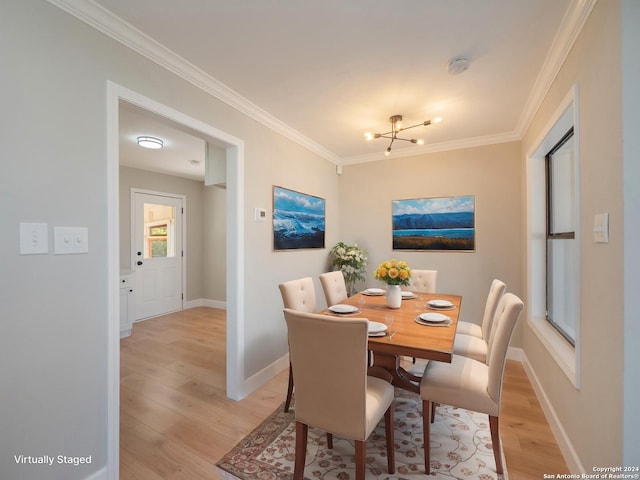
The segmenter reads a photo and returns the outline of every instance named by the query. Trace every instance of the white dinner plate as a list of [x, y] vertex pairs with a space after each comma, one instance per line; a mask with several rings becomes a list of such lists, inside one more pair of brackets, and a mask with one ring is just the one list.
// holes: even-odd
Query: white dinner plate
[[443, 322], [451, 320], [449, 319], [451, 318], [447, 316], [442, 314], [436, 313], [421, 313], [419, 316], [420, 319], [427, 322], [434, 323], [439, 323]]
[[450, 301], [446, 300], [431, 300], [426, 303], [431, 307], [436, 308], [450, 308], [454, 306]]
[[387, 330], [387, 326], [386, 324], [380, 322], [370, 321], [368, 323], [368, 331], [369, 335], [383, 333]]
[[403, 299], [407, 299], [416, 298], [416, 296], [413, 292], [407, 291], [402, 291], [401, 294]]
[[337, 304], [329, 307], [329, 310], [333, 312], [334, 313], [344, 314], [349, 313], [353, 313], [358, 311], [358, 308], [356, 306], [343, 304]]
[[382, 337], [386, 336], [386, 331], [382, 331], [384, 332], [368, 333], [369, 338], [370, 337]]
[[434, 322], [426, 321], [421, 319], [420, 316], [416, 316], [414, 319], [415, 322], [419, 324], [424, 326], [437, 327], [446, 327], [450, 326], [452, 322], [451, 320], [440, 322]]
[[385, 291], [383, 289], [377, 288], [369, 288], [361, 292], [365, 295], [377, 296], [384, 295]]

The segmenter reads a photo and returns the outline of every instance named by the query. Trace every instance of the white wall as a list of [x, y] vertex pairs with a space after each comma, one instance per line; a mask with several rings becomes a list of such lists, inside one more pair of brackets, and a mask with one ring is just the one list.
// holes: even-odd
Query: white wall
[[[245, 379], [287, 354], [278, 282], [291, 275], [317, 274], [325, 270], [327, 250], [274, 254], [269, 237], [270, 222], [255, 224], [252, 220], [253, 206], [270, 207], [273, 183], [325, 197], [328, 205], [327, 242], [337, 241], [338, 181], [332, 165], [105, 36], [44, 0], [3, 0], [0, 15], [0, 56], [3, 60], [0, 90], [3, 109], [0, 133], [0, 156], [3, 166], [0, 182], [3, 228], [0, 233], [0, 303], [3, 332], [0, 338], [0, 478], [70, 480], [85, 478], [105, 466], [107, 449], [107, 195], [106, 140], [107, 124], [107, 81], [113, 82], [244, 140], [246, 177], [242, 179], [245, 194], [245, 299]], [[18, 255], [18, 226], [20, 221], [48, 222], [50, 235], [52, 226], [84, 226], [89, 228], [89, 255]], [[59, 455], [92, 456], [92, 464], [77, 467], [17, 465], [12, 455]]]

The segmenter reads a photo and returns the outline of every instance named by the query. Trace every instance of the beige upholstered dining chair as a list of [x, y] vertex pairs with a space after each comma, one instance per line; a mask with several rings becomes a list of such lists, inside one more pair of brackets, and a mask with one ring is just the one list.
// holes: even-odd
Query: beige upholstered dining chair
[[421, 270], [411, 269], [411, 276], [407, 288], [408, 290], [426, 293], [435, 293], [436, 290], [437, 270]]
[[454, 354], [451, 363], [431, 361], [424, 372], [420, 388], [423, 405], [423, 422], [425, 466], [426, 473], [430, 475], [430, 403], [435, 402], [488, 414], [497, 473], [503, 474], [499, 433], [499, 421], [502, 384], [508, 346], [516, 323], [523, 309], [523, 302], [514, 294], [506, 293], [499, 304], [493, 332], [490, 338], [486, 364], [468, 357]]
[[[410, 291], [426, 293], [435, 293], [436, 291], [437, 270], [421, 270], [411, 269], [411, 276], [409, 280], [409, 285], [405, 288]], [[419, 375], [426, 364], [425, 362], [419, 362], [417, 366], [411, 369], [410, 373], [415, 381], [419, 381]], [[416, 364], [416, 358], [412, 357], [412, 363]]]
[[364, 480], [366, 464], [366, 440], [384, 415], [385, 423], [388, 472], [395, 473], [394, 434], [394, 388], [389, 382], [375, 377], [367, 376], [366, 356], [368, 340], [368, 321], [363, 318], [339, 318], [321, 314], [305, 313], [285, 308], [284, 313], [288, 328], [290, 351], [296, 388], [296, 405], [295, 409], [296, 433], [294, 480], [302, 480], [304, 472], [308, 427], [315, 427], [355, 442], [356, 480]]
[[[284, 282], [279, 285], [284, 307], [303, 312], [311, 313], [316, 311], [316, 298], [315, 289], [312, 277], [303, 278]], [[290, 361], [288, 388], [285, 402], [284, 411], [288, 413], [290, 406], [294, 387], [292, 369]]]
[[485, 363], [488, 350], [488, 345], [491, 335], [494, 320], [499, 303], [503, 296], [506, 289], [506, 284], [495, 278], [491, 284], [485, 305], [484, 313], [481, 326], [471, 322], [459, 321], [454, 343], [454, 353], [466, 356]]
[[342, 271], [339, 270], [321, 274], [319, 276], [320, 281], [326, 300], [327, 306], [330, 306], [338, 304], [346, 299], [348, 295], [345, 279]]

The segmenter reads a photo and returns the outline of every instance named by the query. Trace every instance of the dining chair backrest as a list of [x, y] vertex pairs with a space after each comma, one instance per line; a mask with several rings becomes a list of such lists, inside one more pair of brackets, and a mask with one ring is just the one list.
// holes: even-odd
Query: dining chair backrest
[[307, 277], [299, 279], [284, 282], [279, 285], [284, 307], [303, 312], [315, 312], [317, 303], [316, 300], [315, 288], [311, 277]]
[[418, 270], [412, 269], [408, 289], [419, 292], [428, 293], [436, 293], [436, 288], [437, 270]]
[[487, 391], [492, 400], [496, 402], [499, 408], [501, 396], [502, 382], [506, 360], [508, 347], [511, 338], [516, 324], [522, 311], [524, 306], [522, 301], [515, 295], [511, 293], [506, 293], [502, 298], [497, 309], [494, 328], [489, 343], [487, 356], [488, 374], [488, 380]]
[[506, 289], [506, 284], [498, 279], [494, 279], [491, 284], [487, 300], [485, 304], [485, 308], [481, 325], [483, 338], [488, 342], [489, 341], [493, 323], [496, 316], [497, 309]]
[[328, 306], [336, 305], [345, 300], [348, 296], [345, 279], [342, 271], [340, 270], [319, 274], [320, 282], [324, 293], [327, 305]]
[[285, 308], [284, 313], [288, 329], [290, 352], [296, 390], [295, 416], [297, 421], [347, 438], [364, 439], [367, 434], [366, 416], [367, 366], [367, 320], [363, 318], [341, 318], [320, 314], [306, 313]]

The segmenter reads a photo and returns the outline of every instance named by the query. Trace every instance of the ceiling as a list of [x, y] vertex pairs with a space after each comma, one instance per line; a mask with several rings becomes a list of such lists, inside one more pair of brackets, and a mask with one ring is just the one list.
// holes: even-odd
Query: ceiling
[[[197, 81], [219, 98], [339, 165], [381, 159], [389, 141], [382, 139], [365, 142], [364, 132], [389, 132], [391, 114], [404, 115], [404, 125], [412, 125], [440, 116], [443, 122], [409, 131], [406, 136], [424, 138], [425, 146], [395, 142], [391, 156], [396, 156], [516, 140], [523, 134], [591, 8], [594, 0], [325, 0], [319, 1], [279, 0], [97, 0], [97, 3], [72, 0], [49, 0], [142, 53]], [[130, 141], [134, 132], [143, 132], [147, 120], [151, 131], [159, 125], [135, 109], [122, 112], [123, 141]], [[448, 61], [463, 56], [471, 62], [468, 70], [458, 75], [448, 74]], [[183, 165], [195, 155], [191, 149], [179, 154]], [[158, 135], [169, 140], [173, 134], [158, 127]], [[135, 164], [137, 156], [133, 150], [125, 161]]]

